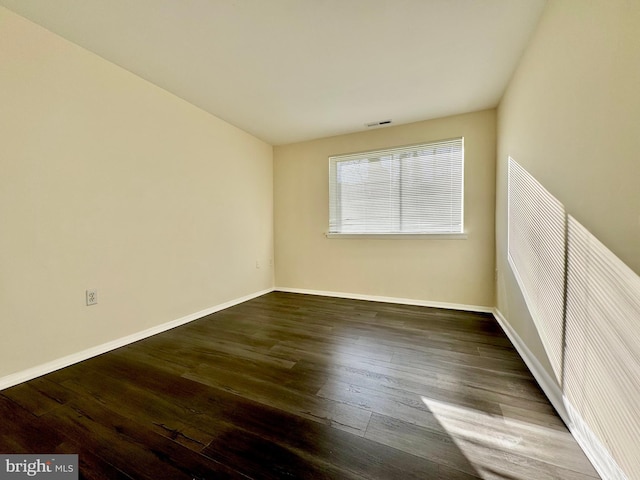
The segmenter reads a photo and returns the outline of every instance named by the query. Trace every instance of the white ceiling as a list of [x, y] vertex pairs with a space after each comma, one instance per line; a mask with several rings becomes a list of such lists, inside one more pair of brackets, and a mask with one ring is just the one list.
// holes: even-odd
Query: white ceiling
[[0, 4], [209, 112], [275, 145], [364, 130], [367, 122], [392, 119], [394, 125], [496, 107], [544, 7], [545, 0], [0, 0]]

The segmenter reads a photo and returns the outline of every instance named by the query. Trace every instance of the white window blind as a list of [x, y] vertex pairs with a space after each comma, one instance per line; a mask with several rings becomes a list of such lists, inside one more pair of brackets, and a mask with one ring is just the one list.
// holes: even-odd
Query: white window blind
[[329, 157], [330, 175], [330, 218], [329, 233], [358, 234], [456, 234], [463, 233], [463, 186], [464, 152], [463, 138], [448, 140], [412, 146], [347, 155]]

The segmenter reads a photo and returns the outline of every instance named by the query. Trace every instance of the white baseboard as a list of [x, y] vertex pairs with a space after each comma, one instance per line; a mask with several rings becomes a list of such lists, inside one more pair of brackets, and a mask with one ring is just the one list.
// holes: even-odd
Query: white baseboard
[[546, 395], [566, 425], [603, 480], [629, 480], [611, 456], [607, 449], [588, 426], [581, 416], [565, 396], [555, 380], [540, 363], [517, 333], [506, 320], [500, 311], [496, 308], [493, 313], [498, 322], [524, 361]]
[[542, 365], [517, 333], [506, 320], [502, 314], [497, 308], [492, 312], [505, 333], [520, 355], [555, 409], [566, 425], [570, 424], [570, 418], [564, 405], [563, 392], [555, 380]]
[[487, 313], [493, 313], [494, 309], [490, 307], [471, 305], [438, 302], [403, 298], [379, 296], [341, 292], [324, 291], [294, 288], [284, 287], [274, 287], [275, 291], [323, 296], [350, 299], [399, 304], [438, 308]]
[[579, 413], [575, 410], [570, 402], [565, 397], [565, 402], [568, 413], [571, 419], [570, 426], [570, 431], [593, 465], [596, 470], [604, 480], [628, 480], [628, 478], [611, 456], [609, 452], [587, 425]]
[[0, 391], [38, 377], [82, 361], [124, 346], [193, 321], [216, 312], [223, 310], [273, 291], [275, 289], [272, 288], [253, 293], [197, 312], [169, 322], [96, 346], [19, 372], [0, 378]]

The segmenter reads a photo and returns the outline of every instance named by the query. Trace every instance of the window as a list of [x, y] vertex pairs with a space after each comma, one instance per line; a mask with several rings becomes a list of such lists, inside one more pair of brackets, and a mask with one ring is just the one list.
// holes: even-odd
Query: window
[[463, 234], [463, 185], [464, 149], [463, 138], [405, 147], [347, 155], [329, 157], [330, 175], [330, 219], [329, 234]]

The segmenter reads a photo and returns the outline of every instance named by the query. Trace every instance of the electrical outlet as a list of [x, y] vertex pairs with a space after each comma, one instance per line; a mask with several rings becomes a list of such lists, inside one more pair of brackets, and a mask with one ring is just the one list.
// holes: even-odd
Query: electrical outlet
[[256, 269], [260, 269], [261, 267], [260, 262], [258, 261], [256, 261]]
[[97, 304], [97, 289], [88, 289], [90, 290], [86, 290], [86, 305], [88, 306]]

